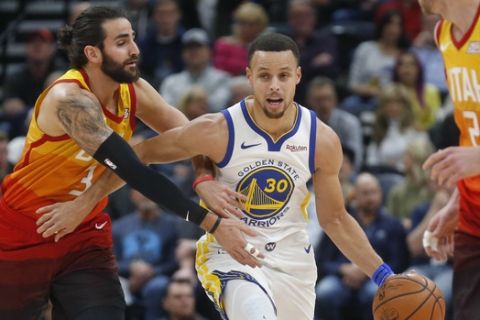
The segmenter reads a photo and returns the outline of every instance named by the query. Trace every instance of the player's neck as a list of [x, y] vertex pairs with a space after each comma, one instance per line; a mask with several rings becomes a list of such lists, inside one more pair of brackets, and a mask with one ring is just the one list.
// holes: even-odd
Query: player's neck
[[455, 35], [457, 39], [463, 37], [473, 23], [478, 10], [480, 4], [480, 0], [457, 0], [451, 2], [447, 1], [445, 5], [446, 7], [443, 16], [446, 20], [450, 21], [454, 24], [455, 30], [454, 28]]
[[265, 131], [275, 140], [279, 138], [293, 127], [296, 117], [297, 108], [295, 106], [293, 102], [291, 104], [284, 113], [282, 117], [278, 118], [271, 118], [266, 115], [260, 106], [254, 104], [258, 103], [253, 99], [247, 100], [247, 104], [249, 112], [252, 118], [257, 125], [258, 126]]
[[89, 79], [89, 85], [90, 89], [100, 101], [102, 105], [106, 106], [113, 105], [115, 94], [119, 87], [119, 83], [113, 80], [109, 77], [102, 71], [99, 69], [86, 66], [84, 70], [87, 74]]

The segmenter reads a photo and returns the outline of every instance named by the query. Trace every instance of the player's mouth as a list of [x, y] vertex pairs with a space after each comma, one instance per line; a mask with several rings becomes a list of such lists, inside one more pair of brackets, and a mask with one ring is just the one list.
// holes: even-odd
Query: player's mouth
[[283, 103], [284, 100], [281, 98], [267, 98], [266, 101], [269, 107], [273, 109], [277, 109], [281, 107]]
[[129, 67], [136, 67], [137, 65], [137, 60], [133, 60], [126, 62], [126, 63], [125, 65]]

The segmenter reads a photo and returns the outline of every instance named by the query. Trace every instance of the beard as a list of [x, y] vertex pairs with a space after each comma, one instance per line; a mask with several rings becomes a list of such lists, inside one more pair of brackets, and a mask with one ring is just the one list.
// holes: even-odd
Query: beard
[[285, 109], [280, 112], [276, 113], [273, 113], [268, 110], [269, 109], [263, 108], [262, 109], [263, 111], [266, 116], [271, 119], [277, 119], [282, 118], [286, 110]]
[[116, 62], [102, 50], [103, 60], [101, 67], [101, 70], [113, 80], [119, 83], [131, 83], [137, 81], [140, 77], [140, 72], [138, 66], [132, 67], [127, 67], [125, 66], [133, 60], [138, 60], [137, 58], [128, 60], [122, 64]]

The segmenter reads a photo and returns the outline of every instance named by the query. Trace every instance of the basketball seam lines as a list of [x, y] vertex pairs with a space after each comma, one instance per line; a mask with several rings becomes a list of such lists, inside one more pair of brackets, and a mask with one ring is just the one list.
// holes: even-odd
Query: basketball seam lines
[[[392, 300], [400, 297], [417, 293], [421, 292], [424, 290], [426, 290], [430, 292], [429, 298], [434, 293], [434, 289], [437, 287], [436, 284], [433, 290], [428, 289], [428, 282], [423, 283], [409, 277], [402, 277], [402, 279], [405, 279], [416, 283], [423, 287], [422, 288], [422, 289], [418, 291], [414, 291], [407, 293], [398, 295], [394, 297], [392, 297], [387, 300], [383, 301], [378, 305], [376, 307], [373, 312], [375, 312], [383, 305], [388, 302]], [[434, 296], [437, 302], [440, 300], [438, 297]], [[425, 301], [421, 304], [423, 305], [426, 301]]]

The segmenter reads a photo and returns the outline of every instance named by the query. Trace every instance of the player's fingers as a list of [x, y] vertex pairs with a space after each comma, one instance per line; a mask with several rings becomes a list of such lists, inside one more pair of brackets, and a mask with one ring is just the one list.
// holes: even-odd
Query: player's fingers
[[243, 216], [242, 212], [238, 210], [239, 209], [233, 206], [229, 205], [230, 206], [226, 206], [228, 207], [224, 209], [224, 211], [227, 215], [228, 217], [235, 218], [242, 218]]
[[238, 201], [235, 197], [230, 195], [229, 198], [228, 203], [231, 207], [240, 208], [244, 208], [244, 206], [242, 202]]
[[252, 236], [257, 236], [258, 234], [257, 232], [243, 223], [239, 222], [238, 226], [240, 230], [241, 231], [246, 234]]
[[445, 184], [444, 185], [450, 188], [455, 187], [459, 179], [461, 178], [457, 170], [457, 172], [450, 174], [450, 175], [445, 182]]
[[42, 233], [44, 232], [55, 224], [55, 222], [54, 221], [50, 219], [51, 220], [46, 221], [41, 225], [37, 228], [37, 233]]
[[430, 179], [438, 183], [439, 184], [441, 184], [446, 177], [446, 173], [450, 165], [446, 158], [441, 160], [432, 166], [430, 175]]
[[229, 196], [233, 198], [237, 202], [242, 203], [246, 201], [247, 201], [247, 197], [243, 194], [232, 190], [230, 189], [228, 189], [228, 192]]
[[440, 150], [434, 153], [435, 154], [430, 155], [424, 163], [422, 167], [425, 170], [431, 169], [432, 167], [433, 166], [440, 161], [445, 157], [445, 152], [442, 151], [444, 150]]
[[62, 230], [66, 229], [63, 227], [55, 224], [46, 230], [42, 235], [45, 238], [47, 238], [54, 235], [59, 234]]
[[44, 206], [36, 210], [36, 214], [40, 214], [52, 211], [56, 208], [56, 204], [52, 204], [54, 205], [50, 205]]
[[251, 255], [257, 259], [263, 259], [264, 257], [264, 255], [255, 247], [250, 243], [247, 243], [244, 248], [246, 252], [247, 252]]
[[43, 215], [36, 221], [36, 225], [39, 226], [43, 224], [47, 221], [51, 219], [53, 215], [54, 214], [45, 214]]
[[58, 233], [62, 228], [55, 224], [53, 224], [46, 230], [42, 233], [42, 236], [45, 238], [47, 238], [53, 235]]
[[246, 264], [253, 268], [262, 266], [261, 265], [260, 262], [252, 255], [246, 251], [245, 250], [241, 250], [241, 254]]
[[230, 253], [235, 260], [236, 260], [243, 265], [247, 265], [254, 268], [256, 266], [256, 262], [253, 258], [252, 256], [251, 256], [242, 249], [244, 248], [237, 248], [231, 252]]
[[55, 242], [57, 242], [63, 237], [69, 233], [70, 233], [70, 232], [66, 230], [68, 229], [62, 229], [62, 230], [55, 234]]
[[[454, 181], [457, 179], [459, 172], [455, 165], [450, 164], [452, 163], [447, 163], [447, 164], [441, 168], [439, 168], [440, 171], [438, 175], [438, 182], [440, 186], [448, 186], [448, 182], [450, 179], [454, 179]], [[443, 161], [447, 162], [447, 160]]]

